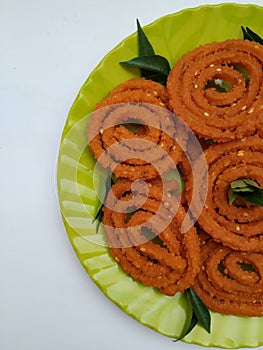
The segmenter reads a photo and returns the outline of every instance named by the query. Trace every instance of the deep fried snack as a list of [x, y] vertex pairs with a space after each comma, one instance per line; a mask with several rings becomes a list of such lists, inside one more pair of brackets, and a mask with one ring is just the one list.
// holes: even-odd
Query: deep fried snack
[[[88, 140], [90, 148], [97, 161], [102, 167], [111, 169], [117, 177], [126, 178], [133, 180], [138, 179], [150, 179], [163, 174], [177, 165], [182, 156], [185, 142], [183, 134], [187, 138], [187, 133], [182, 130], [183, 128], [174, 117], [173, 113], [166, 109], [149, 104], [131, 102], [108, 106], [99, 109], [92, 114], [89, 121], [88, 132]], [[135, 130], [128, 129], [130, 125], [135, 126]], [[175, 141], [180, 138], [179, 142]]]
[[[217, 241], [234, 249], [248, 251], [263, 252], [263, 207], [248, 203], [238, 197], [231, 206], [229, 203], [228, 192], [232, 181], [242, 178], [250, 179], [256, 181], [259, 186], [263, 186], [263, 141], [259, 136], [255, 135], [243, 139], [220, 144], [211, 145], [205, 152], [208, 168], [208, 192], [202, 212], [198, 219], [199, 225], [210, 235]], [[192, 195], [194, 185], [191, 173], [186, 182], [186, 199], [189, 201]], [[199, 198], [194, 205], [198, 205], [198, 201], [204, 200], [202, 191], [200, 186], [199, 190]], [[198, 179], [199, 183], [202, 184], [202, 179]], [[195, 172], [198, 168], [198, 163], [197, 161]]]
[[[126, 273], [146, 285], [156, 287], [163, 293], [167, 295], [173, 295], [178, 291], [183, 292], [191, 285], [200, 268], [199, 241], [194, 226], [182, 235], [180, 228], [186, 214], [180, 203], [180, 198], [173, 194], [177, 189], [177, 183], [169, 181], [165, 184], [158, 178], [151, 182], [136, 181], [133, 185], [129, 180], [121, 180], [111, 187], [113, 191], [109, 193], [105, 203], [103, 219], [105, 237], [112, 255]], [[147, 190], [145, 193], [145, 185]]]
[[[168, 77], [167, 84], [170, 106], [174, 113], [184, 120], [189, 127], [201, 138], [210, 139], [217, 142], [225, 142], [251, 135], [256, 130], [257, 124], [263, 108], [263, 46], [257, 43], [246, 40], [233, 39], [220, 42], [209, 43], [198, 47], [187, 53], [180, 58], [172, 69]], [[218, 92], [219, 84], [228, 86], [228, 91]]]
[[238, 316], [263, 316], [263, 253], [250, 252], [251, 253], [234, 250], [210, 239], [211, 240], [205, 240], [201, 246], [201, 255], [202, 267], [192, 287], [204, 302], [211, 310], [224, 314], [230, 314]]
[[257, 126], [257, 133], [262, 139], [263, 137], [263, 115], [262, 115]]
[[168, 104], [168, 95], [166, 87], [159, 83], [143, 78], [133, 78], [119, 84], [118, 86], [111, 90], [108, 96], [104, 97], [101, 102], [96, 105], [96, 109], [115, 104], [127, 102], [140, 102], [152, 104], [167, 108]]

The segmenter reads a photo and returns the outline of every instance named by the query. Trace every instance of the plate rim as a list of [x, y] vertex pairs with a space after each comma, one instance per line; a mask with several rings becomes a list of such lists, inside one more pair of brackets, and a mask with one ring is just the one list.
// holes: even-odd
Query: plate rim
[[[135, 36], [136, 32], [132, 33], [123, 39], [105, 55], [100, 61], [92, 70], [81, 86], [77, 95], [76, 96], [68, 113], [62, 133], [61, 138], [58, 157], [57, 166], [57, 187], [58, 189], [57, 194], [60, 205], [59, 174], [59, 164], [61, 148], [62, 143], [66, 136], [68, 131], [71, 129], [72, 125], [69, 125], [71, 114], [72, 111], [79, 98], [79, 94], [92, 79], [94, 74], [96, 74], [96, 71], [103, 68], [104, 61], [116, 51], [120, 49], [127, 39], [129, 40]], [[227, 3], [209, 4], [198, 5], [199, 6], [182, 9], [177, 12], [166, 14], [143, 26], [143, 28], [150, 28], [155, 25], [157, 21], [162, 21], [169, 17], [179, 16], [187, 11], [196, 12], [207, 8], [211, 8], [232, 7], [249, 8], [253, 7], [263, 12], [263, 7], [256, 4], [243, 4], [232, 2]], [[74, 246], [69, 236], [68, 225], [64, 218], [61, 212], [66, 232], [71, 244], [81, 264], [84, 268], [87, 273], [92, 280], [99, 288], [103, 293], [109, 299], [123, 311], [129, 316], [134, 318], [143, 325], [153, 329], [158, 332], [162, 334], [163, 333], [140, 321], [135, 317], [122, 308], [117, 302], [110, 298], [108, 294], [106, 294], [104, 289], [100, 287], [90, 274], [83, 262], [80, 258], [79, 254], [77, 250]], [[193, 341], [187, 341], [187, 337], [184, 341], [187, 343], [210, 347], [211, 346], [217, 346], [221, 347], [220, 344], [214, 344], [204, 345], [204, 343], [192, 340]], [[257, 347], [263, 344], [263, 340], [256, 345], [251, 346], [247, 345], [245, 346], [252, 347]], [[221, 346], [224, 348], [226, 346]]]

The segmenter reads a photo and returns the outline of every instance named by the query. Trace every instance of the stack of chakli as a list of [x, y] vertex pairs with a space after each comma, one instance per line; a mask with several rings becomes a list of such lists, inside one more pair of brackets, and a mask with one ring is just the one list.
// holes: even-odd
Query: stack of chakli
[[[191, 287], [212, 310], [225, 314], [252, 316], [263, 316], [263, 208], [238, 198], [230, 206], [227, 193], [232, 182], [240, 178], [252, 180], [263, 188], [263, 140], [263, 45], [245, 40], [234, 39], [199, 46], [181, 57], [169, 73], [166, 87], [144, 78], [135, 78], [122, 83], [110, 92], [97, 106], [90, 120], [88, 130], [89, 146], [101, 167], [110, 169], [118, 180], [108, 193], [105, 203], [103, 220], [106, 238], [112, 255], [125, 272], [144, 284], [158, 288], [163, 294], [172, 295]], [[185, 180], [185, 190], [179, 195], [178, 182], [168, 176], [171, 169], [179, 168]], [[183, 231], [181, 226], [188, 215], [197, 223]], [[177, 119], [189, 127], [192, 133], [186, 132]], [[136, 130], [129, 130], [128, 124], [136, 124]], [[203, 159], [205, 155], [207, 171], [203, 171]], [[196, 138], [200, 143], [200, 148], [196, 147]]]
[[142, 78], [134, 78], [120, 84], [109, 93], [97, 106], [89, 121], [88, 134], [89, 145], [99, 165], [110, 170], [117, 180], [108, 193], [104, 203], [103, 214], [103, 222], [106, 240], [112, 255], [126, 273], [146, 285], [156, 287], [163, 293], [171, 296], [178, 292], [183, 292], [192, 285], [196, 276], [200, 269], [200, 246], [196, 229], [193, 225], [183, 234], [180, 230], [186, 216], [185, 210], [182, 204], [177, 181], [167, 175], [176, 168], [183, 158], [183, 151], [186, 145], [188, 134], [184, 129], [184, 124], [178, 122], [174, 115], [168, 108], [168, 95], [166, 87], [156, 82]]
[[[263, 144], [262, 135], [263, 97], [263, 46], [255, 42], [238, 39], [203, 45], [184, 55], [176, 64], [168, 78], [167, 88], [170, 96], [169, 102], [173, 111], [188, 124], [200, 140], [207, 140], [205, 155], [208, 167], [208, 192], [201, 215], [195, 218], [200, 226], [201, 256], [201, 269], [192, 287], [210, 309], [221, 313], [248, 316], [263, 316], [263, 208], [245, 201], [241, 197], [237, 197], [233, 204], [229, 204], [228, 192], [232, 182], [239, 179], [246, 179], [257, 183], [259, 187], [263, 187]], [[199, 172], [198, 159], [192, 170], [185, 161], [181, 168], [185, 175], [186, 184], [185, 197], [190, 202], [194, 189], [193, 172]], [[201, 189], [199, 189], [199, 201], [205, 199]]]

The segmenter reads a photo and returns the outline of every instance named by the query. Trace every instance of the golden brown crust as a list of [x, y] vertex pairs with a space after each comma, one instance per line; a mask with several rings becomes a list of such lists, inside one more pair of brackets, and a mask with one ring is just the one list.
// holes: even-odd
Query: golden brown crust
[[167, 108], [168, 104], [168, 96], [167, 89], [163, 85], [153, 81], [142, 78], [133, 78], [128, 80], [121, 83], [109, 92], [108, 96], [103, 98], [101, 102], [96, 105], [96, 109], [115, 104], [127, 102], [140, 102], [152, 104], [162, 107]]
[[[228, 198], [228, 192], [231, 182], [240, 178], [245, 178], [253, 180], [257, 182], [259, 186], [263, 186], [263, 155], [262, 150], [263, 144], [263, 140], [259, 137], [255, 135], [244, 139], [221, 144], [211, 145], [205, 152], [208, 168], [208, 192], [202, 212], [198, 219], [199, 225], [218, 242], [235, 249], [246, 251], [263, 251], [263, 207], [243, 202], [237, 201], [230, 205]], [[191, 174], [189, 174], [186, 183], [186, 197], [188, 201], [191, 199], [193, 188], [193, 183]], [[199, 200], [202, 196], [202, 191], [200, 191]], [[202, 179], [198, 180], [202, 183]]]
[[[262, 113], [263, 103], [262, 95], [263, 89], [263, 77], [262, 73], [263, 57], [263, 46], [254, 42], [238, 39], [234, 39], [221, 42], [216, 42], [200, 46], [184, 55], [180, 58], [172, 69], [168, 77], [167, 83], [167, 87], [170, 99], [169, 103], [174, 113], [184, 120], [188, 125], [199, 137], [213, 140], [217, 142], [224, 142], [250, 135], [255, 132], [259, 118]], [[231, 91], [219, 93], [215, 91], [215, 88], [208, 88], [208, 83], [216, 79], [226, 81], [230, 83], [232, 87]], [[240, 69], [245, 70], [249, 77], [249, 83], [239, 71]]]
[[[176, 135], [179, 131], [176, 130], [176, 122], [173, 113], [164, 108], [158, 107], [153, 105], [130, 102], [131, 103], [123, 103], [105, 107], [94, 112], [89, 120], [88, 137], [90, 149], [100, 165], [105, 168], [109, 168], [114, 172], [117, 177], [126, 178], [133, 180], [140, 178], [143, 179], [150, 179], [163, 174], [175, 167], [181, 158], [183, 153], [182, 145], [187, 141], [181, 140], [181, 146], [176, 141]], [[131, 121], [137, 125], [137, 131], [130, 131], [127, 126]]]
[[262, 253], [251, 253], [234, 250], [212, 240], [208, 240], [203, 243], [201, 247], [201, 253], [202, 267], [192, 287], [204, 302], [211, 310], [224, 314], [230, 314], [238, 316], [263, 316], [263, 257]]
[[[103, 221], [105, 229], [105, 236], [112, 255], [127, 274], [146, 285], [156, 287], [163, 293], [169, 295], [173, 295], [178, 291], [182, 292], [190, 286], [199, 270], [200, 261], [199, 252], [199, 241], [194, 226], [184, 234], [181, 233], [180, 229], [186, 213], [175, 196], [167, 195], [176, 189], [172, 183], [167, 185], [171, 192], [163, 194], [162, 183], [161, 179], [156, 179], [155, 182], [148, 182], [149, 190], [147, 197], [140, 191], [140, 185], [131, 194], [131, 183], [126, 180], [119, 181], [111, 188], [116, 196], [112, 204], [112, 198], [107, 199], [104, 209], [104, 214]], [[131, 204], [134, 211], [132, 216], [127, 220], [125, 208], [130, 208]], [[136, 204], [142, 200], [138, 197], [144, 197], [145, 202], [137, 209]], [[173, 211], [172, 206], [179, 207], [175, 214]], [[109, 207], [118, 209], [122, 208], [122, 212], [111, 209]]]
[[[240, 316], [263, 316], [263, 310], [263, 208], [246, 202], [239, 197], [230, 207], [228, 200], [228, 190], [232, 181], [242, 177], [256, 181], [263, 188], [263, 121], [262, 117], [263, 105], [263, 46], [244, 40], [235, 39], [222, 42], [203, 45], [184, 55], [176, 64], [168, 77], [167, 88], [153, 81], [136, 78], [121, 83], [97, 104], [89, 122], [88, 137], [91, 150], [100, 165], [111, 170], [119, 180], [108, 193], [103, 210], [103, 221], [106, 241], [112, 255], [126, 273], [146, 285], [155, 287], [165, 294], [171, 296], [178, 292], [183, 292], [189, 287], [193, 288], [209, 308], [218, 312]], [[180, 198], [176, 194], [179, 185], [174, 181], [163, 181], [163, 175], [177, 166], [181, 169], [186, 182], [185, 189]], [[229, 82], [232, 91], [220, 93], [207, 85], [214, 79]], [[194, 132], [185, 131], [176, 116], [182, 119]], [[125, 123], [137, 123], [137, 130], [130, 130]], [[193, 225], [195, 218], [198, 222], [198, 236]], [[248, 80], [240, 70], [245, 70]], [[184, 232], [185, 224], [190, 226]], [[202, 149], [205, 153], [206, 165]]]

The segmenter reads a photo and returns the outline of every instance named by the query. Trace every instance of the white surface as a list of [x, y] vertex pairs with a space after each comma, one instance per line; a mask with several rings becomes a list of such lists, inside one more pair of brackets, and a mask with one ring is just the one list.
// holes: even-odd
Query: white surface
[[[172, 13], [187, 7], [193, 7], [206, 3], [219, 3], [214, 1], [175, 0], [171, 1], [155, 0], [85, 0], [1, 0], [0, 5], [0, 100], [1, 104], [0, 151], [0, 192], [1, 196], [0, 207], [1, 236], [0, 253], [0, 350], [7, 350], [96, 350], [141, 349], [145, 350], [202, 349], [197, 346], [174, 342], [141, 325], [121, 311], [104, 296], [82, 268], [69, 242], [61, 219], [56, 196], [56, 161], [61, 134], [68, 111], [79, 89], [89, 74], [106, 53], [125, 37], [135, 31], [135, 18], [145, 25], [165, 14]], [[263, 6], [263, 0], [252, 2]], [[249, 1], [235, 1], [239, 3], [246, 3]]]

